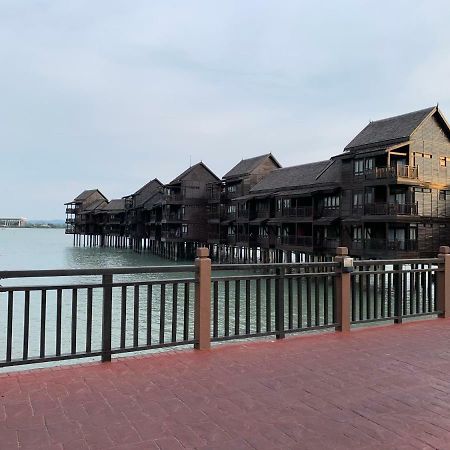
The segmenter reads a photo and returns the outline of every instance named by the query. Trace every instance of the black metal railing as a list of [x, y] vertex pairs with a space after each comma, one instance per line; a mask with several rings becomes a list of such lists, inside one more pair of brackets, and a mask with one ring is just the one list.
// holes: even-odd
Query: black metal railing
[[[211, 310], [210, 328], [212, 341], [274, 335], [279, 339], [290, 333], [339, 327], [345, 321], [357, 324], [380, 321], [400, 322], [406, 318], [441, 314], [437, 306], [443, 304], [437, 293], [447, 291], [439, 283], [445, 283], [443, 259], [436, 258], [368, 261], [355, 261], [353, 273], [346, 274], [350, 283], [343, 301], [343, 269], [339, 262], [319, 262], [276, 264], [212, 264], [212, 275], [202, 275], [201, 265], [184, 265], [106, 269], [15, 271], [0, 271], [0, 367], [98, 356], [106, 362], [115, 354], [199, 343], [196, 337], [200, 319], [195, 315], [201, 303]], [[341, 315], [344, 301], [351, 306], [351, 317]], [[211, 285], [211, 296], [201, 294], [199, 285]]]
[[299, 218], [308, 217], [312, 217], [313, 213], [313, 209], [312, 206], [304, 206], [302, 207], [298, 206], [300, 207], [295, 207], [283, 208], [280, 210], [276, 211], [276, 212], [275, 216], [279, 218], [286, 218], [290, 217]]
[[368, 215], [418, 215], [418, 203], [369, 203], [364, 206], [364, 213]]
[[[212, 277], [212, 341], [275, 335], [278, 339], [288, 333], [307, 331], [315, 329], [335, 327], [335, 316], [334, 271], [335, 263], [302, 263], [298, 264], [279, 264], [213, 265], [213, 269], [238, 273], [234, 275], [225, 274]], [[251, 272], [258, 271], [258, 274], [242, 274], [242, 271]]]
[[418, 259], [420, 260], [359, 261], [355, 262], [355, 270], [352, 274], [352, 306], [351, 319], [353, 323], [372, 322], [391, 319], [398, 323], [404, 318], [434, 314], [438, 314], [437, 306], [437, 289], [436, 274], [439, 270], [439, 259]]
[[[4, 318], [5, 332], [0, 338], [0, 367], [49, 361], [101, 356], [103, 360], [109, 360], [113, 354], [170, 346], [190, 344], [194, 342], [194, 301], [195, 281], [193, 275], [196, 267], [192, 266], [186, 266], [85, 270], [2, 272], [0, 276], [8, 284], [0, 287], [0, 296], [7, 301], [0, 302], [0, 317]], [[70, 276], [76, 282], [64, 284], [43, 284], [45, 277], [55, 277], [60, 280]], [[26, 279], [32, 279], [33, 283], [28, 284]]]

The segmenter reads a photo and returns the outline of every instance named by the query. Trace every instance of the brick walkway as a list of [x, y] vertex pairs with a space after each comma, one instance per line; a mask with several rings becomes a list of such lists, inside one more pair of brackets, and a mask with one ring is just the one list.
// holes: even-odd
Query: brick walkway
[[109, 364], [92, 364], [15, 373], [0, 377], [0, 449], [6, 449], [179, 449], [184, 448], [240, 450], [245, 449], [382, 449], [430, 448], [450, 449], [450, 321], [441, 319], [355, 331], [347, 335], [333, 334], [293, 337], [277, 342], [263, 341], [219, 346], [209, 352], [181, 351], [119, 360]]

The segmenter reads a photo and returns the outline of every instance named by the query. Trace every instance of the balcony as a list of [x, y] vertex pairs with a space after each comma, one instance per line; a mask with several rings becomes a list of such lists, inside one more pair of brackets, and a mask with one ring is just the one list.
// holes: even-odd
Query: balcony
[[378, 167], [372, 170], [367, 171], [364, 173], [367, 179], [409, 179], [414, 180], [418, 179], [418, 166], [398, 165], [399, 166]]
[[301, 218], [312, 217], [313, 211], [313, 210], [312, 206], [306, 206], [302, 207], [298, 207], [284, 208], [282, 210], [276, 211], [276, 217], [279, 218]]
[[312, 247], [312, 237], [310, 236], [282, 236], [277, 238], [277, 241], [278, 245], [290, 246], [295, 247]]
[[402, 204], [396, 203], [369, 203], [364, 206], [364, 213], [367, 215], [411, 215], [418, 216], [418, 203], [406, 203]]
[[166, 194], [165, 197], [165, 202], [168, 203], [179, 203], [184, 201], [185, 199], [185, 197], [183, 193], [174, 193], [170, 194]]
[[172, 213], [164, 214], [162, 217], [162, 222], [179, 222], [183, 220], [183, 218], [181, 212], [177, 213]]
[[248, 244], [249, 242], [249, 235], [247, 234], [243, 234], [239, 233], [236, 237], [236, 243]]
[[418, 245], [417, 240], [387, 240], [383, 238], [371, 238], [373, 239], [356, 240], [352, 241], [352, 250], [362, 250], [385, 251], [418, 251]]
[[67, 207], [65, 211], [67, 215], [68, 214], [76, 214], [79, 208], [75, 207]]
[[270, 217], [270, 209], [266, 208], [262, 209], [260, 209], [255, 211], [254, 214], [254, 218], [267, 219], [271, 218]]
[[338, 238], [326, 238], [321, 240], [320, 240], [315, 243], [315, 247], [321, 249], [332, 250], [336, 250], [336, 248], [340, 246], [340, 239]]

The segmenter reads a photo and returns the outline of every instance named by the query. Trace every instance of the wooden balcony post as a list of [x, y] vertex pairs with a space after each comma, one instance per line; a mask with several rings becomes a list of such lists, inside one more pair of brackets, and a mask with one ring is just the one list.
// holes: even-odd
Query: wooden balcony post
[[348, 256], [348, 247], [337, 247], [334, 260], [338, 265], [335, 269], [336, 273], [335, 282], [336, 291], [335, 308], [335, 315], [336, 331], [349, 332], [351, 327], [350, 319], [351, 301], [351, 273], [344, 271], [344, 261]]
[[440, 246], [438, 257], [441, 261], [438, 268], [441, 270], [436, 273], [437, 290], [437, 297], [436, 306], [439, 313], [439, 317], [446, 318], [450, 317], [450, 246]]
[[209, 249], [204, 247], [199, 247], [197, 250], [197, 257], [195, 260], [196, 269], [195, 282], [195, 322], [194, 329], [195, 341], [194, 348], [200, 350], [205, 350], [210, 349], [211, 334], [211, 326], [210, 322], [211, 312], [211, 260], [209, 257]]

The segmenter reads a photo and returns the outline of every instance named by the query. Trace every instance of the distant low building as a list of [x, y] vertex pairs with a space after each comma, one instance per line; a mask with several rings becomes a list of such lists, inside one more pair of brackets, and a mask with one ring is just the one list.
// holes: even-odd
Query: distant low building
[[23, 218], [0, 218], [0, 227], [13, 228], [22, 227], [26, 225], [27, 223], [27, 219]]

